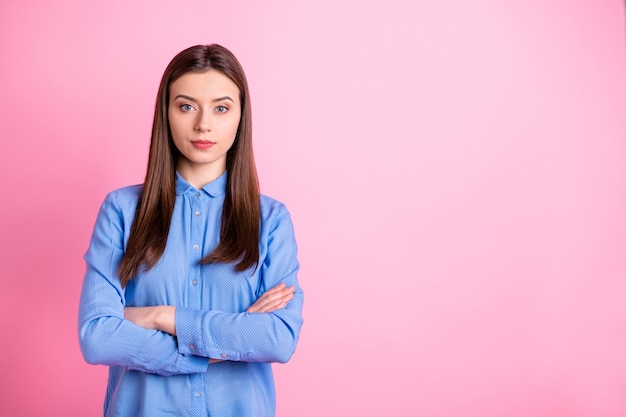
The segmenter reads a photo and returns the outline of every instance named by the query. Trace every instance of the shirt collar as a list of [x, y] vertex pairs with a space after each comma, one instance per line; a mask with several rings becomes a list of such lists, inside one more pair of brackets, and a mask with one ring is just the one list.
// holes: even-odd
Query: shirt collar
[[[212, 197], [217, 197], [222, 195], [225, 193], [227, 181], [227, 173], [226, 170], [223, 174], [211, 182], [203, 186], [200, 190]], [[197, 193], [199, 190], [194, 187], [190, 184], [176, 171], [176, 194], [179, 195], [189, 192]]]

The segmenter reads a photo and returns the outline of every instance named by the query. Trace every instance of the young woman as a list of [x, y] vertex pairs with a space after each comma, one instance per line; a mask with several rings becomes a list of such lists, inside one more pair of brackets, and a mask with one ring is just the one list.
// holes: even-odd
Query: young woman
[[271, 362], [288, 362], [295, 349], [301, 328], [303, 295], [297, 280], [298, 264], [292, 223], [285, 205], [260, 194], [252, 150], [250, 97], [244, 72], [232, 53], [219, 45], [194, 46], [179, 53], [167, 66], [158, 91], [145, 184], [118, 189], [107, 196], [99, 212], [85, 260], [87, 265], [79, 307], [79, 339], [86, 362], [110, 366], [103, 415], [119, 417], [158, 416], [274, 416], [275, 396]]

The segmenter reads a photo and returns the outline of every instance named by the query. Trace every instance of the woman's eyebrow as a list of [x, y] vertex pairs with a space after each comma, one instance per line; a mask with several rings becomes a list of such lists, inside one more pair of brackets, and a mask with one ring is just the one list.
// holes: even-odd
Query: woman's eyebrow
[[216, 102], [221, 101], [228, 100], [234, 103], [234, 101], [231, 97], [227, 96], [223, 96], [225, 97], [220, 97], [213, 100], [212, 101], [212, 102]]
[[[194, 102], [198, 101], [192, 97], [182, 94], [178, 94], [180, 95], [175, 96], [173, 100], [176, 100], [180, 98]], [[221, 101], [228, 100], [234, 103], [234, 100], [229, 96], [225, 96], [217, 98], [216, 98], [211, 101], [213, 102], [217, 102]]]
[[192, 97], [186, 95], [180, 94], [173, 98], [175, 99], [172, 100], [176, 100], [180, 98], [191, 101], [196, 102], [198, 101]]

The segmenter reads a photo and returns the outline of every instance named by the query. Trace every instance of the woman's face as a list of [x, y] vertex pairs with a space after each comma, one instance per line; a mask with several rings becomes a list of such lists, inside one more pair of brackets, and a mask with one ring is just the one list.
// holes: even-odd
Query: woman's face
[[176, 167], [182, 176], [194, 185], [190, 178], [201, 178], [208, 182], [221, 175], [226, 170], [226, 155], [235, 140], [241, 116], [241, 107], [238, 87], [226, 76], [215, 69], [200, 73], [188, 72], [170, 84], [170, 98], [168, 112], [169, 124], [174, 144], [180, 153]]

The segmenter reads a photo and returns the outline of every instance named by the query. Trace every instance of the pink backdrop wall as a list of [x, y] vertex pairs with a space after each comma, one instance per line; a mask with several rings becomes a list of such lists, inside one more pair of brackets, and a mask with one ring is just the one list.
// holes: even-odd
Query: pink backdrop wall
[[75, 334], [77, 306], [84, 265], [82, 260], [99, 204], [110, 189], [143, 180], [156, 85], [166, 64], [176, 52], [196, 43], [220, 42], [234, 51], [246, 68], [252, 88], [256, 149], [263, 191], [287, 203], [295, 221], [302, 265], [301, 282], [306, 292], [305, 325], [297, 353], [288, 365], [276, 366], [279, 416], [529, 416], [616, 417], [626, 415], [626, 64], [623, 3], [617, 0], [337, 1], [200, 2], [106, 1], [3, 1], [0, 7], [0, 52], [2, 143], [0, 170], [3, 197], [0, 212], [2, 282], [0, 364], [0, 414], [4, 416], [99, 416], [107, 369], [83, 363]]

